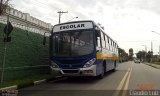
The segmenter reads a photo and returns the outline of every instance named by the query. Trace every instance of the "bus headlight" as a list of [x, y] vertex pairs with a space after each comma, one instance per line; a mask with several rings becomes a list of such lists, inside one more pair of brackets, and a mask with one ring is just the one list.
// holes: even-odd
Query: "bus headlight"
[[94, 58], [90, 60], [82, 67], [86, 68], [92, 66], [96, 60], [95, 58]]
[[56, 63], [52, 61], [51, 63], [51, 67], [54, 68], [59, 68], [59, 67]]

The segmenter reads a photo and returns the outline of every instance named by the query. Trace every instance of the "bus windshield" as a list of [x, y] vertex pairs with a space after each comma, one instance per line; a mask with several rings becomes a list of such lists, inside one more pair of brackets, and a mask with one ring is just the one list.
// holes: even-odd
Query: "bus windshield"
[[86, 31], [82, 30], [84, 31], [70, 31], [55, 33], [53, 35], [53, 56], [67, 56], [65, 57], [74, 56], [78, 56], [87, 55], [93, 52], [94, 47], [93, 40], [93, 31]]

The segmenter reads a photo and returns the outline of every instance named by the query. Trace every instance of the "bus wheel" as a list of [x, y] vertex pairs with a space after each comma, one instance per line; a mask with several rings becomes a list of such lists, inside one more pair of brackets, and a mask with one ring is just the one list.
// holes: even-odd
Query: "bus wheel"
[[114, 69], [111, 70], [114, 72], [116, 71], [116, 60], [114, 63]]
[[115, 72], [116, 71], [115, 67], [113, 70], [112, 68], [112, 72]]
[[104, 66], [102, 66], [102, 72], [98, 77], [99, 79], [103, 79], [105, 71], [104, 70]]

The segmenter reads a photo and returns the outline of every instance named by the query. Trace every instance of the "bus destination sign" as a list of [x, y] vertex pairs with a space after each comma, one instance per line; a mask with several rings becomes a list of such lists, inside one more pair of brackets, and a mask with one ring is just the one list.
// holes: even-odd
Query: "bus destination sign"
[[92, 22], [81, 22], [77, 23], [73, 23], [65, 24], [54, 26], [53, 32], [65, 31], [72, 30], [84, 29], [88, 29], [93, 28], [93, 26]]

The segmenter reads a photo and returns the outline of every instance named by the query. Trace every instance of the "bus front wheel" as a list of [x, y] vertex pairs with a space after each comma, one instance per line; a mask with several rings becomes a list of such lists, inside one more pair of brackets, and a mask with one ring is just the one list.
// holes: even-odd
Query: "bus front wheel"
[[105, 72], [105, 66], [102, 66], [102, 73], [99, 75], [98, 76], [99, 79], [103, 79]]

